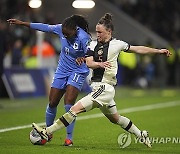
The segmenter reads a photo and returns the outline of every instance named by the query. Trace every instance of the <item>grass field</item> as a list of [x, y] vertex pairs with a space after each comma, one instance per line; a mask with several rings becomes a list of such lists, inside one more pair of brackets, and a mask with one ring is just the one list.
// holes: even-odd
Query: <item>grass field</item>
[[[119, 112], [123, 115], [129, 118], [141, 129], [147, 129], [149, 132], [151, 137], [156, 139], [151, 150], [142, 144], [135, 142], [132, 135], [132, 142], [127, 148], [120, 148], [117, 141], [120, 134], [124, 133], [124, 130], [117, 125], [112, 124], [104, 117], [100, 113], [98, 109], [80, 115], [75, 125], [74, 142], [74, 147], [64, 147], [62, 146], [65, 136], [65, 129], [55, 133], [52, 141], [43, 146], [35, 146], [30, 143], [29, 138], [29, 133], [31, 130], [30, 126], [32, 122], [40, 123], [44, 122], [45, 110], [48, 99], [46, 98], [33, 98], [17, 100], [12, 101], [8, 99], [0, 99], [0, 154], [10, 154], [39, 153], [43, 154], [54, 153], [92, 153], [96, 154], [103, 153], [134, 153], [132, 154], [151, 153], [153, 154], [158, 153], [180, 153], [180, 90], [174, 89], [167, 89], [141, 90], [126, 88], [118, 88], [116, 91], [116, 95], [115, 99]], [[64, 112], [62, 101], [58, 109], [58, 116], [62, 115]], [[173, 138], [177, 139], [174, 144]], [[82, 93], [79, 98], [83, 96]]]

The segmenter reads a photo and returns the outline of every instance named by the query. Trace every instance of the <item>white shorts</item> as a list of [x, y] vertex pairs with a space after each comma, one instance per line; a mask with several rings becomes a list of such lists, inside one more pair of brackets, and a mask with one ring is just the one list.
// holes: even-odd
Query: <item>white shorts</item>
[[115, 90], [113, 86], [109, 84], [100, 82], [94, 82], [91, 84], [92, 90], [92, 92], [78, 101], [79, 102], [80, 102], [85, 109], [87, 111], [92, 110], [94, 108], [100, 108], [101, 111], [105, 114], [115, 114], [117, 112], [116, 105], [114, 99], [115, 94]]

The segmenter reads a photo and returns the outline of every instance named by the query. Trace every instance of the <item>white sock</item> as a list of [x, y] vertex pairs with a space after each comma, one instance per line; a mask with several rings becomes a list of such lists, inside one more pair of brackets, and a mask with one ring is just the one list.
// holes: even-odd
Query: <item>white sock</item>
[[54, 124], [46, 128], [48, 134], [52, 134], [54, 132], [58, 130], [66, 127], [75, 120], [76, 116], [76, 112], [75, 114], [72, 110], [70, 110], [67, 112], [60, 118], [56, 121], [55, 122]]
[[141, 135], [141, 131], [131, 122], [131, 120], [123, 116], [119, 116], [119, 119], [117, 123], [119, 125], [124, 129], [129, 132], [132, 133], [138, 137], [142, 136]]

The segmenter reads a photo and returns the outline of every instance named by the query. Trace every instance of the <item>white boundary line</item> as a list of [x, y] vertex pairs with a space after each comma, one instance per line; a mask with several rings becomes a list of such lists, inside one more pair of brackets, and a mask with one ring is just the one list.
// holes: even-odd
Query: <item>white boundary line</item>
[[[161, 103], [148, 105], [135, 107], [128, 108], [120, 110], [117, 111], [121, 114], [124, 113], [129, 113], [141, 111], [151, 110], [155, 109], [166, 108], [171, 107], [178, 106], [180, 105], [180, 101], [173, 101], [171, 102]], [[31, 126], [31, 124], [28, 125], [20, 126], [8, 128], [0, 129], [0, 133], [5, 132], [16, 130], [28, 128], [32, 127]], [[77, 117], [77, 120], [83, 120], [97, 118], [105, 116], [101, 113], [97, 114], [95, 114], [83, 116]], [[40, 125], [41, 126], [46, 124], [44, 123], [38, 123], [38, 125]]]

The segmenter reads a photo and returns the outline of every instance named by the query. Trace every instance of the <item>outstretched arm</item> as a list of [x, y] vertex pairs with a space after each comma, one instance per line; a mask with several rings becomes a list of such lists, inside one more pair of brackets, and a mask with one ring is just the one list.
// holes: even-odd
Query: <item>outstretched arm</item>
[[29, 22], [25, 22], [20, 20], [14, 19], [8, 19], [7, 21], [10, 25], [15, 24], [16, 25], [20, 25], [28, 27], [30, 27], [30, 23]]
[[7, 21], [10, 25], [14, 24], [16, 25], [20, 25], [24, 26], [29, 27], [32, 29], [33, 29], [45, 32], [52, 32], [56, 34], [58, 34], [58, 30], [61, 29], [57, 26], [59, 25], [51, 25], [40, 23], [35, 23], [25, 22], [20, 20], [14, 19], [8, 19]]
[[155, 53], [161, 54], [165, 54], [168, 58], [171, 54], [170, 51], [167, 49], [159, 49], [153, 48], [142, 46], [130, 46], [129, 50], [136, 53], [143, 54], [147, 54], [152, 53], [157, 54]]

